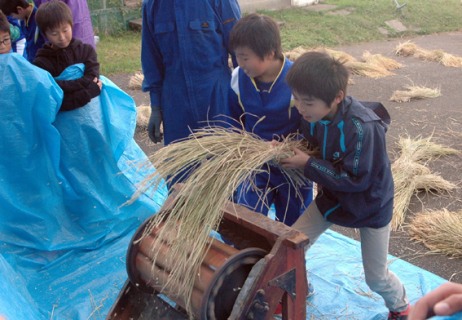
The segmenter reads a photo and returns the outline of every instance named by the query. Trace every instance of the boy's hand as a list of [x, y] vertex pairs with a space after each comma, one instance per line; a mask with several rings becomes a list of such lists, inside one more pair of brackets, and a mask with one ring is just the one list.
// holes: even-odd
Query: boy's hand
[[160, 126], [163, 120], [161, 107], [159, 106], [151, 106], [151, 114], [150, 119], [148, 125], [148, 131], [149, 137], [156, 145], [156, 143], [160, 143], [162, 141], [163, 135], [161, 131], [160, 130]]
[[101, 92], [102, 88], [102, 81], [99, 79], [95, 77], [93, 81], [99, 86]]
[[271, 140], [273, 141], [269, 142], [271, 148], [277, 147], [276, 146], [280, 143], [276, 140]]
[[283, 167], [287, 169], [304, 169], [305, 166], [310, 157], [310, 156], [299, 149], [297, 148], [292, 149], [295, 153], [294, 157], [280, 159], [280, 161]]

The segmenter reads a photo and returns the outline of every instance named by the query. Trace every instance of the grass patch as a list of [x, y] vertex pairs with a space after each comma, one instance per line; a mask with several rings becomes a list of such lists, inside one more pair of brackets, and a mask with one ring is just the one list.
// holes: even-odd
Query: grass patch
[[[312, 11], [301, 8], [294, 8], [276, 11], [260, 11], [258, 12], [272, 17], [279, 21], [286, 21], [285, 25], [281, 27], [281, 34], [284, 52], [300, 46], [313, 48], [321, 46], [330, 47], [344, 46], [362, 43], [383, 41], [388, 39], [413, 37], [413, 36], [462, 30], [460, 19], [462, 15], [462, 6], [459, 0], [406, 0], [407, 5], [401, 9], [397, 9], [394, 1], [362, 0], [326, 0], [322, 3], [338, 5], [335, 10], [344, 9], [350, 11], [350, 15], [332, 15], [325, 11]], [[141, 70], [140, 54], [141, 46], [141, 32], [124, 32], [115, 36], [102, 36], [97, 50], [102, 74], [107, 75], [124, 72], [131, 73]], [[385, 21], [399, 19], [410, 30], [402, 33], [397, 33], [387, 27]], [[388, 36], [380, 33], [378, 27], [387, 28], [390, 33]]]
[[113, 74], [122, 73], [134, 73], [141, 70], [141, 62], [140, 58], [141, 52], [141, 32], [125, 31], [115, 36], [100, 36], [100, 41], [97, 45], [98, 60], [100, 63], [100, 73], [105, 76], [109, 76]]

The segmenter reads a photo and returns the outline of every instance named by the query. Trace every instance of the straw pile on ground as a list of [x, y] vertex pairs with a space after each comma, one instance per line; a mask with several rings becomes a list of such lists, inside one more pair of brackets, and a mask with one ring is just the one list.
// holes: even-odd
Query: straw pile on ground
[[435, 98], [441, 96], [440, 89], [438, 88], [433, 89], [421, 86], [406, 86], [407, 91], [398, 90], [394, 92], [390, 100], [398, 102], [408, 102], [412, 100], [417, 100], [429, 98]]
[[151, 113], [151, 107], [148, 105], [142, 105], [137, 107], [137, 114], [136, 125], [138, 129], [143, 130], [141, 131], [147, 130], [150, 117]]
[[412, 196], [420, 191], [428, 192], [441, 192], [453, 190], [456, 185], [444, 179], [440, 176], [436, 174], [432, 174], [427, 166], [430, 160], [438, 158], [444, 155], [459, 154], [457, 150], [450, 148], [431, 142], [431, 138], [414, 140], [401, 136], [397, 144], [400, 150], [400, 156], [393, 162], [391, 167], [395, 186], [394, 193], [394, 203], [392, 223], [392, 229], [396, 230], [400, 228], [404, 222], [406, 213]]
[[387, 70], [396, 70], [401, 68], [402, 66], [403, 65], [394, 60], [390, 58], [388, 58], [380, 54], [374, 54], [372, 55], [369, 51], [365, 51], [363, 54], [362, 59], [367, 63], [370, 65], [374, 65], [380, 67], [381, 67]]
[[348, 68], [351, 74], [377, 79], [378, 78], [394, 75], [395, 74], [380, 66], [376, 65], [357, 61], [347, 61], [344, 65]]
[[[227, 129], [219, 127], [207, 127], [194, 132], [189, 138], [167, 146], [156, 152], [150, 159], [157, 171], [146, 178], [140, 187], [138, 194], [152, 187], [155, 189], [165, 181], [170, 183], [183, 174], [185, 168], [197, 168], [190, 173], [177, 197], [177, 205], [167, 214], [159, 212], [146, 232], [159, 227], [162, 221], [164, 225], [158, 235], [162, 239], [168, 239], [175, 235], [168, 254], [177, 258], [166, 267], [171, 271], [166, 287], [181, 288], [176, 292], [169, 292], [176, 295], [186, 302], [186, 310], [191, 315], [190, 300], [194, 284], [194, 280], [209, 244], [207, 240], [211, 231], [217, 228], [222, 216], [221, 210], [227, 201], [232, 199], [233, 193], [243, 181], [253, 181], [255, 175], [260, 172], [262, 164], [270, 162], [278, 166], [278, 159], [294, 155], [292, 147], [296, 147], [310, 154], [302, 142], [291, 136], [285, 139], [276, 147], [270, 148], [269, 144], [251, 133], [237, 129]], [[286, 175], [288, 181], [297, 187], [305, 186], [307, 182], [302, 171], [288, 170], [281, 168]], [[154, 254], [158, 253], [160, 245], [154, 245], [152, 249]]]
[[412, 240], [423, 243], [426, 247], [430, 249], [430, 253], [446, 255], [455, 258], [462, 258], [462, 211], [456, 212], [451, 212], [445, 209], [441, 211], [429, 212], [416, 215], [412, 220], [409, 226], [409, 231], [413, 236]]
[[456, 67], [462, 67], [462, 57], [458, 57], [451, 54], [446, 53], [441, 50], [431, 50], [433, 51], [425, 50], [420, 48], [416, 45], [408, 41], [402, 44], [401, 43], [396, 47], [395, 52], [398, 56], [404, 56], [402, 57], [410, 56], [414, 56], [424, 61], [432, 61], [440, 63], [445, 66]]
[[290, 51], [285, 52], [284, 54], [289, 60], [293, 62], [297, 60], [302, 54], [309, 51], [309, 49], [304, 49], [302, 46], [295, 48]]
[[411, 56], [412, 56], [418, 51], [418, 47], [414, 44], [408, 41], [404, 43], [399, 43], [395, 50], [396, 55], [404, 57]]
[[141, 90], [142, 88], [142, 84], [144, 79], [144, 75], [141, 73], [137, 73], [131, 77], [129, 81], [128, 87], [133, 90]]

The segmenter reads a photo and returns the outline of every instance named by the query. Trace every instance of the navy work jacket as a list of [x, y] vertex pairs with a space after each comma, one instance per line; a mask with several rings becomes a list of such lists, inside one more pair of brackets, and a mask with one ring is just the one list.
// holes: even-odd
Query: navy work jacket
[[151, 105], [156, 106], [161, 106], [164, 120], [164, 144], [168, 144], [173, 141], [188, 136], [192, 130], [205, 126], [207, 120], [214, 120], [215, 116], [228, 113], [227, 98], [231, 72], [228, 64], [229, 52], [228, 43], [230, 31], [241, 16], [240, 8], [236, 0], [144, 0], [142, 8], [143, 24], [141, 61], [144, 74], [143, 91], [150, 91]]

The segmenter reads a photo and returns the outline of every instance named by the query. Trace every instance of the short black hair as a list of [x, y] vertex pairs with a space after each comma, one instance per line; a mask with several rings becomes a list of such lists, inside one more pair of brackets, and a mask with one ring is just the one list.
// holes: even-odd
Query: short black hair
[[8, 21], [6, 16], [1, 11], [0, 13], [0, 32], [5, 33], [5, 32], [9, 34], [10, 36], [10, 25]]
[[274, 52], [276, 58], [283, 59], [282, 47], [278, 23], [272, 18], [268, 16], [253, 13], [245, 16], [236, 23], [231, 32], [229, 42], [230, 50], [233, 51], [240, 47], [247, 47], [253, 51], [262, 61], [265, 56]]
[[348, 83], [349, 73], [347, 69], [344, 65], [344, 61], [335, 58], [325, 52], [311, 51], [303, 54], [296, 60], [290, 69], [286, 77], [286, 81], [293, 90], [298, 93], [322, 100], [329, 106], [334, 101], [337, 94], [341, 91], [346, 95], [346, 91]]
[[0, 10], [6, 15], [11, 16], [12, 13], [17, 14], [18, 14], [17, 6], [18, 7], [27, 8], [31, 5], [25, 0], [0, 0]]
[[45, 31], [58, 27], [64, 23], [68, 23], [73, 29], [73, 20], [72, 13], [70, 9], [67, 4], [61, 1], [52, 1], [41, 4], [36, 13], [35, 19], [40, 32], [45, 35]]

